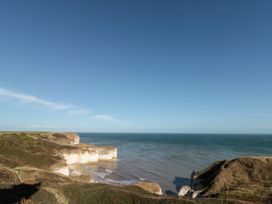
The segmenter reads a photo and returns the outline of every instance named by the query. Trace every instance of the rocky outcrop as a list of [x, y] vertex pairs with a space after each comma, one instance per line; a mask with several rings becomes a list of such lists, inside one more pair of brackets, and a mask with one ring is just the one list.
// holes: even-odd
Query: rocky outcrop
[[68, 166], [63, 166], [61, 167], [51, 167], [51, 170], [52, 168], [54, 172], [60, 174], [67, 176], [71, 175], [70, 174], [70, 172]]
[[[99, 146], [91, 144], [79, 144], [79, 136], [75, 134], [70, 134], [70, 132], [67, 136], [66, 134], [62, 133], [62, 138], [66, 135], [65, 139], [66, 143], [71, 143], [68, 145], [63, 145], [58, 152], [58, 154], [64, 161], [66, 165], [55, 169], [55, 172], [58, 173], [65, 175], [69, 175], [69, 169], [67, 165], [74, 164], [82, 164], [92, 162], [105, 161], [109, 161], [116, 160], [117, 158], [117, 148], [112, 146]], [[62, 144], [64, 143], [62, 140]]]
[[151, 193], [159, 195], [162, 195], [162, 190], [159, 184], [154, 182], [146, 181], [139, 181], [141, 182], [137, 182], [135, 185]]
[[61, 133], [39, 132], [4, 132], [0, 134], [0, 160], [8, 166], [10, 167], [27, 165], [32, 167], [50, 170], [56, 173], [61, 174], [66, 176], [70, 175], [68, 164], [95, 162], [102, 161], [109, 161], [117, 159], [117, 148], [112, 146], [98, 146], [91, 144], [79, 144], [80, 139], [77, 133]]
[[201, 197], [201, 195], [202, 191], [200, 190], [195, 190], [197, 191], [192, 191], [193, 193], [192, 194], [192, 198], [196, 198]]
[[182, 187], [178, 193], [178, 196], [183, 196], [181, 197], [188, 196], [189, 196], [189, 194], [192, 190], [190, 186], [186, 185]]
[[64, 148], [61, 150], [61, 154], [67, 164], [86, 163], [91, 162], [95, 162], [105, 160], [113, 160], [117, 159], [117, 148], [112, 146], [97, 146], [89, 144], [80, 144], [78, 145], [74, 145], [73, 148]]
[[[254, 202], [258, 203], [259, 202], [267, 203], [271, 201], [272, 189], [272, 157], [242, 157], [237, 159], [229, 160], [225, 160], [216, 162], [212, 165], [205, 169], [200, 171], [196, 173], [197, 178], [195, 182], [194, 188], [194, 192], [192, 194], [191, 198], [202, 197], [216, 198], [227, 199], [234, 199]], [[181, 194], [185, 193], [185, 188], [183, 188]]]

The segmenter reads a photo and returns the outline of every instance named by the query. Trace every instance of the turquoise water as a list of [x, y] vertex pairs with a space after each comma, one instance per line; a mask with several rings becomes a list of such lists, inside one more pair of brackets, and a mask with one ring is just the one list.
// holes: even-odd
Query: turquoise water
[[92, 165], [85, 167], [85, 172], [91, 172], [92, 176], [99, 182], [112, 183], [131, 184], [139, 180], [150, 180], [158, 182], [162, 187], [164, 192], [175, 192], [179, 186], [188, 182], [191, 172], [203, 168], [217, 160], [228, 159], [234, 158], [240, 156], [261, 155], [272, 156], [272, 135], [248, 135], [244, 134], [239, 135], [215, 134], [150, 134], [118, 133], [80, 133], [81, 142], [86, 143], [91, 143], [99, 145], [112, 145], [118, 147], [118, 161], [112, 162], [105, 162]]

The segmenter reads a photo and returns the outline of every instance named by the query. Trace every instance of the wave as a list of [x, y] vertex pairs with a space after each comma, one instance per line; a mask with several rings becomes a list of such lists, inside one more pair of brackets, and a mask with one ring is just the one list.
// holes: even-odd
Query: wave
[[132, 185], [136, 183], [138, 181], [132, 180], [120, 180], [106, 179], [106, 181], [109, 181], [107, 182], [117, 184], [124, 185]]
[[107, 175], [111, 174], [107, 172], [93, 172], [94, 175], [99, 177], [100, 178], [105, 179]]
[[145, 181], [147, 179], [140, 177], [137, 178], [141, 181]]
[[105, 171], [109, 173], [113, 173], [114, 172], [110, 169], [105, 168]]

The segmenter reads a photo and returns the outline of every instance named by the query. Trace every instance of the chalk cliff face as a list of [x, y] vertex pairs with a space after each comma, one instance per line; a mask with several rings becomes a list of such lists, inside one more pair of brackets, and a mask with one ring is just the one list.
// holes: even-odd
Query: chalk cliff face
[[[80, 144], [80, 138], [78, 134], [74, 133], [63, 133], [39, 132], [6, 133], [0, 133], [0, 160], [4, 161], [6, 157], [9, 158], [9, 165], [14, 166], [30, 165], [34, 167], [50, 170], [56, 173], [68, 176], [69, 174], [69, 169], [68, 165], [80, 163], [81, 164], [91, 162], [108, 161], [117, 159], [117, 148], [112, 146], [99, 146], [91, 144]], [[23, 155], [25, 159], [17, 159], [19, 155]]]
[[61, 167], [53, 168], [55, 173], [61, 174], [67, 176], [71, 175], [70, 174], [70, 172], [68, 166], [65, 166]]
[[73, 146], [75, 148], [62, 149], [61, 153], [66, 163], [66, 164], [70, 164], [94, 162], [105, 160], [113, 160], [117, 159], [117, 148], [112, 146], [99, 146], [84, 144], [81, 144]]
[[56, 143], [63, 146], [60, 147], [59, 154], [64, 160], [66, 164], [74, 164], [78, 163], [83, 164], [81, 163], [96, 162], [102, 160], [113, 160], [117, 159], [117, 148], [112, 146], [98, 146], [91, 144], [79, 144], [80, 138], [76, 133], [53, 133], [55, 134], [47, 135], [47, 136], [46, 140], [52, 142]]
[[[57, 153], [62, 159], [66, 165], [61, 167], [55, 168], [54, 172], [59, 173], [65, 175], [69, 175], [69, 169], [67, 165], [74, 164], [82, 164], [91, 162], [106, 161], [116, 160], [117, 158], [117, 148], [112, 146], [98, 146], [91, 144], [79, 144], [80, 139], [78, 135], [74, 133], [55, 133], [52, 138], [50, 136], [51, 141], [58, 143], [58, 144], [62, 146], [60, 147], [58, 152]], [[58, 137], [60, 138], [62, 139], [58, 139]]]
[[182, 187], [178, 193], [178, 196], [183, 196], [181, 197], [186, 196], [191, 192], [189, 191], [192, 191], [191, 187], [187, 185], [183, 186]]

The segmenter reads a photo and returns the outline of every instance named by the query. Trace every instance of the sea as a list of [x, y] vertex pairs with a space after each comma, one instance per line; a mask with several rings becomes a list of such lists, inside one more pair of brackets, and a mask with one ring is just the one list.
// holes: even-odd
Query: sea
[[243, 156], [272, 156], [272, 135], [256, 134], [179, 134], [135, 133], [79, 133], [82, 143], [89, 143], [99, 145], [112, 145], [118, 147], [118, 160], [114, 161], [101, 162], [79, 166], [73, 166], [69, 169], [73, 175], [82, 174], [86, 174], [91, 175], [95, 182], [106, 183], [116, 185], [120, 184], [125, 185], [133, 184], [139, 181], [154, 181], [160, 184], [164, 193], [169, 194], [175, 194], [182, 185], [190, 184], [190, 176], [192, 171], [200, 170], [219, 160], [231, 159]]

